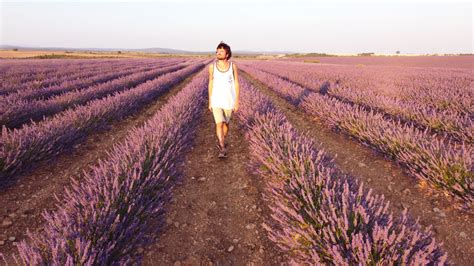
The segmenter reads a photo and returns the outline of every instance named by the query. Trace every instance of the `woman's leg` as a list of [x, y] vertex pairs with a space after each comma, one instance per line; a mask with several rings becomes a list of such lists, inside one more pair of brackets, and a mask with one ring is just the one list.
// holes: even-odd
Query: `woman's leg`
[[222, 124], [223, 124], [222, 126], [224, 139], [225, 141], [225, 138], [227, 135], [229, 128], [229, 123], [223, 122]]
[[224, 138], [226, 137], [229, 129], [229, 124], [232, 112], [232, 110], [224, 110], [224, 119], [223, 128]]
[[222, 126], [226, 123], [222, 122], [218, 122], [220, 123], [216, 123], [216, 133], [219, 143], [220, 146], [223, 147], [224, 147], [224, 138], [225, 140], [224, 126]]

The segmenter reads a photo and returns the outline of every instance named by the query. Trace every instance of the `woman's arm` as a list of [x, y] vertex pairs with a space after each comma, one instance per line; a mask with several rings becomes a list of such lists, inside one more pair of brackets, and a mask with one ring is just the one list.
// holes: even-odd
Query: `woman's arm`
[[238, 77], [238, 72], [237, 67], [234, 62], [232, 65], [233, 65], [234, 81], [235, 86], [236, 100], [234, 108], [234, 111], [237, 111], [239, 107], [239, 97], [240, 91]]
[[213, 64], [209, 65], [209, 83], [208, 87], [209, 103], [208, 108], [211, 112], [212, 111], [211, 104], [211, 98], [213, 86]]

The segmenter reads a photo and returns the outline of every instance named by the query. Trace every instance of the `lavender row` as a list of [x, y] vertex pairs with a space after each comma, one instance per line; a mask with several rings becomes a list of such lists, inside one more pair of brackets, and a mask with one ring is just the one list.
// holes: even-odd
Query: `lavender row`
[[412, 68], [404, 67], [366, 67], [360, 68], [352, 66], [322, 65], [311, 65], [298, 63], [284, 64], [271, 62], [273, 63], [251, 63], [261, 69], [295, 81], [305, 87], [330, 93], [332, 88], [336, 87], [344, 89], [350, 88], [356, 91], [371, 91], [392, 98], [401, 102], [430, 109], [434, 112], [445, 112], [466, 115], [472, 114], [472, 101], [470, 101], [474, 95], [473, 85], [474, 79], [469, 69], [458, 70]]
[[348, 101], [362, 106], [366, 106], [379, 112], [383, 112], [384, 114], [388, 114], [394, 118], [413, 123], [417, 126], [444, 134], [456, 140], [473, 144], [474, 142], [474, 125], [472, 120], [468, 114], [462, 114], [448, 110], [440, 111], [435, 111], [430, 107], [409, 103], [385, 96], [377, 94], [371, 91], [366, 91], [356, 90], [349, 88], [342, 88], [335, 86], [329, 91], [329, 95], [336, 96], [339, 100]]
[[316, 56], [292, 57], [280, 59], [283, 61], [302, 61], [315, 63], [318, 62], [322, 64], [343, 65], [353, 65], [358, 67], [375, 66], [381, 68], [385, 67], [400, 66], [404, 68], [410, 67], [414, 69], [426, 68], [435, 69], [443, 69], [441, 68], [450, 69], [472, 69], [472, 56], [466, 56], [403, 56], [396, 57], [390, 56], [362, 56], [364, 57], [356, 56], [336, 56], [332, 57], [322, 56], [324, 57]]
[[412, 74], [400, 83], [401, 90], [405, 96], [403, 100], [412, 102], [418, 104], [428, 105], [436, 110], [443, 111], [448, 111], [455, 112], [473, 117], [473, 105], [472, 100], [474, 97], [474, 79], [471, 69], [466, 71], [458, 71], [462, 74], [458, 74], [455, 72], [445, 72], [426, 75], [422, 75]]
[[[0, 88], [0, 95], [5, 95], [23, 90], [29, 88], [38, 88], [47, 86], [56, 80], [60, 79], [65, 76], [69, 76], [79, 72], [94, 70], [99, 70], [108, 67], [122, 68], [128, 64], [124, 61], [116, 61], [114, 62], [107, 61], [103, 62], [91, 62], [87, 64], [86, 62], [78, 63], [71, 63], [56, 65], [58, 64], [52, 64], [54, 67], [45, 71], [38, 67], [36, 69], [34, 64], [28, 68], [28, 74], [14, 75], [4, 76]], [[22, 65], [15, 67], [24, 67]]]
[[406, 166], [410, 173], [423, 183], [428, 183], [432, 187], [452, 196], [460, 201], [465, 209], [471, 210], [474, 202], [474, 180], [472, 160], [473, 156], [472, 144], [452, 144], [443, 139], [437, 139], [426, 132], [397, 122], [385, 120], [381, 115], [371, 112], [366, 112], [360, 108], [351, 106], [330, 98], [314, 94], [306, 98], [301, 105], [305, 111], [322, 119], [331, 127], [339, 129], [382, 152]]
[[73, 75], [67, 75], [60, 77], [52, 77], [47, 86], [39, 87], [35, 85], [25, 85], [25, 89], [19, 90], [14, 93], [11, 93], [0, 97], [0, 103], [13, 102], [20, 100], [32, 100], [41, 98], [43, 100], [59, 94], [74, 90], [84, 88], [99, 83], [108, 81], [119, 77], [125, 75], [131, 74], [138, 71], [143, 71], [150, 70], [157, 65], [146, 65], [142, 66], [132, 65], [118, 69], [115, 67], [103, 67], [100, 69], [91, 69], [87, 71], [82, 71]]
[[2, 88], [1, 93], [9, 95], [21, 92], [24, 90], [36, 90], [54, 85], [67, 79], [73, 79], [77, 77], [86, 77], [95, 73], [100, 70], [102, 71], [107, 70], [127, 67], [127, 65], [123, 63], [119, 65], [116, 64], [112, 65], [99, 64], [88, 67], [80, 66], [81, 65], [75, 66], [73, 65], [66, 68], [59, 69], [55, 72], [41, 75], [39, 78], [32, 80], [28, 82], [20, 82], [16, 79], [10, 77], [8, 84], [2, 84]]
[[53, 74], [63, 69], [68, 69], [72, 67], [93, 67], [100, 64], [110, 64], [115, 62], [111, 60], [103, 60], [102, 62], [99, 60], [82, 60], [78, 61], [64, 60], [32, 60], [25, 60], [11, 59], [9, 60], [2, 60], [0, 63], [0, 79], [2, 82], [0, 88], [9, 83], [10, 80], [18, 80], [21, 82], [28, 82], [28, 78], [34, 77], [38, 75]]
[[[461, 114], [472, 114], [472, 101], [470, 101], [474, 95], [473, 85], [474, 79], [471, 69], [455, 69], [396, 67], [392, 68], [386, 67], [359, 68], [357, 72], [353, 66], [345, 70], [343, 75], [339, 76], [339, 85], [355, 89], [375, 91], [411, 104], [430, 107], [435, 111], [448, 111]], [[322, 73], [330, 74], [331, 69], [324, 67]], [[308, 74], [314, 73], [315, 67], [308, 72]]]
[[49, 71], [55, 72], [63, 68], [67, 68], [73, 65], [90, 66], [107, 62], [108, 64], [112, 63], [119, 62], [119, 60], [113, 59], [81, 59], [77, 60], [63, 59], [51, 59], [47, 60], [25, 59], [2, 59], [0, 62], [0, 72], [4, 75], [0, 75], [0, 79], [6, 76], [15, 76], [33, 74], [40, 72], [45, 73]]
[[444, 138], [437, 138], [426, 131], [422, 131], [412, 126], [403, 124], [398, 121], [388, 120], [381, 115], [372, 111], [368, 112], [360, 107], [351, 105], [321, 94], [312, 92], [302, 87], [265, 72], [247, 68], [240, 66], [293, 104], [301, 108], [308, 113], [322, 120], [331, 127], [341, 130], [380, 151], [404, 165], [413, 176], [419, 179], [421, 183], [428, 183], [434, 188], [454, 197], [464, 209], [471, 210], [474, 199], [474, 181], [472, 159], [473, 150], [472, 145], [453, 143]]
[[252, 155], [261, 167], [259, 172], [266, 181], [265, 199], [271, 210], [271, 221], [266, 222], [264, 226], [271, 240], [285, 252], [292, 255], [293, 264], [317, 265], [323, 264], [336, 265], [363, 265], [394, 264], [399, 265], [444, 264], [447, 260], [446, 254], [435, 240], [430, 229], [424, 229], [407, 215], [406, 209], [401, 216], [396, 217], [388, 211], [389, 203], [384, 201], [384, 197], [365, 191], [354, 177], [342, 175], [335, 167], [332, 159], [323, 150], [318, 150], [310, 138], [298, 133], [282, 113], [274, 108], [269, 99], [253, 88], [246, 80], [241, 80], [241, 111], [236, 115], [240, 122], [246, 127]]
[[85, 105], [65, 111], [40, 123], [33, 123], [24, 126], [20, 129], [8, 130], [4, 127], [0, 141], [0, 183], [9, 180], [19, 171], [38, 161], [56, 156], [63, 150], [84, 138], [90, 133], [98, 130], [108, 125], [111, 121], [120, 119], [139, 109], [188, 76], [202, 68], [203, 64], [199, 63], [187, 67], [178, 71], [166, 74], [156, 79], [145, 82], [134, 88], [123, 92], [110, 95], [103, 99], [93, 101]]
[[185, 65], [178, 65], [162, 68], [154, 69], [141, 73], [135, 73], [114, 80], [91, 86], [86, 89], [73, 91], [63, 94], [57, 96], [47, 100], [20, 100], [6, 104], [3, 104], [0, 108], [0, 125], [4, 125], [9, 128], [14, 128], [24, 124], [30, 120], [40, 120], [45, 116], [49, 116], [58, 113], [71, 107], [84, 104], [94, 99], [98, 99], [117, 92], [123, 91], [140, 84], [148, 80], [153, 79], [168, 72], [176, 71], [185, 67]]
[[52, 77], [47, 81], [32, 85], [28, 84], [23, 85], [25, 88], [13, 93], [0, 97], [0, 102], [4, 102], [6, 101], [11, 102], [20, 99], [29, 100], [41, 98], [42, 99], [46, 99], [59, 94], [78, 89], [80, 89], [99, 83], [105, 82], [122, 76], [131, 74], [138, 71], [146, 71], [157, 67], [170, 66], [167, 64], [158, 64], [154, 63], [152, 64], [137, 64], [125, 66], [118, 68], [114, 66], [103, 66], [97, 69], [93, 68], [85, 71], [81, 70], [77, 70], [79, 73], [57, 77]]
[[59, 209], [54, 212], [45, 212], [46, 223], [42, 233], [29, 233], [30, 242], [22, 241], [18, 246], [21, 262], [26, 265], [99, 265], [136, 264], [140, 262], [140, 257], [136, 253], [136, 249], [147, 242], [147, 232], [159, 230], [150, 223], [151, 220], [163, 220], [164, 204], [171, 198], [171, 191], [174, 185], [173, 178], [178, 170], [176, 162], [181, 159], [185, 150], [189, 147], [196, 130], [198, 118], [203, 105], [207, 82], [207, 71], [202, 71], [181, 91], [169, 100], [167, 104], [141, 127], [133, 129], [124, 142], [115, 145], [107, 160], [101, 162], [85, 175], [83, 181], [74, 180], [70, 189], [66, 189], [64, 197], [57, 205]]
[[[0, 78], [3, 84], [0, 84], [0, 95], [5, 95], [14, 92], [29, 88], [39, 88], [47, 86], [51, 82], [55, 82], [65, 76], [77, 75], [77, 73], [88, 72], [94, 70], [102, 70], [110, 68], [114, 68], [119, 69], [130, 66], [136, 66], [163, 62], [164, 63], [176, 63], [183, 62], [183, 60], [146, 60], [140, 59], [100, 60], [99, 61], [88, 59], [84, 61], [71, 60], [61, 63], [54, 63], [55, 60], [46, 60], [51, 65], [47, 71], [43, 70], [36, 61], [26, 60], [26, 63], [14, 61], [10, 63], [13, 69], [20, 68], [27, 68], [29, 73], [28, 74], [16, 75], [4, 73]], [[4, 64], [6, 62], [0, 62], [0, 65]]]
[[[275, 67], [269, 68], [264, 65], [255, 63], [250, 66], [269, 73], [277, 75], [292, 82], [296, 81], [303, 86], [318, 92], [324, 92], [341, 100], [375, 110], [396, 119], [410, 123], [420, 128], [432, 130], [447, 135], [455, 140], [472, 143], [474, 140], [474, 124], [469, 114], [455, 111], [449, 109], [445, 110], [436, 110], [432, 106], [418, 103], [420, 101], [405, 101], [398, 98], [400, 97], [390, 97], [377, 92], [376, 90], [369, 89], [371, 84], [365, 84], [355, 79], [345, 78], [338, 78], [335, 82], [333, 77], [328, 79], [327, 75], [320, 76], [310, 70], [302, 71], [298, 68], [286, 67]], [[460, 97], [467, 97], [468, 94], [462, 94], [451, 89], [450, 92], [441, 93], [446, 101], [454, 100], [459, 97], [455, 97], [454, 94], [461, 94]], [[434, 88], [433, 84], [430, 88]], [[341, 79], [346, 81], [341, 82]]]

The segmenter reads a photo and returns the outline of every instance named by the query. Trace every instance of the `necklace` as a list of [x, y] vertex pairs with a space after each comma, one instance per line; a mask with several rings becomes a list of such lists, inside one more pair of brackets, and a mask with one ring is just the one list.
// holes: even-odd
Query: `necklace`
[[218, 61], [217, 64], [218, 68], [223, 69], [223, 70], [228, 68], [229, 63], [224, 61], [223, 62], [225, 63], [221, 64], [219, 63], [222, 61]]

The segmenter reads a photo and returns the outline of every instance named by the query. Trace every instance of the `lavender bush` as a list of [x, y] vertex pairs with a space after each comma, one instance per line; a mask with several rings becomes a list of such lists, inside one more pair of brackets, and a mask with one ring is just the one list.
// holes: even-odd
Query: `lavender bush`
[[114, 66], [99, 66], [85, 70], [83, 69], [77, 69], [75, 74], [70, 73], [63, 75], [54, 75], [45, 80], [38, 82], [31, 82], [34, 84], [26, 84], [24, 89], [22, 89], [14, 93], [11, 93], [5, 96], [0, 96], [0, 103], [5, 102], [11, 102], [20, 99], [26, 100], [41, 99], [47, 99], [53, 96], [77, 89], [82, 89], [95, 84], [108, 81], [116, 78], [134, 73], [134, 72], [151, 70], [152, 68], [162, 66], [162, 64], [152, 63], [154, 64], [144, 64], [138, 62], [134, 64], [124, 65], [120, 67]]
[[18, 247], [21, 263], [25, 265], [90, 265], [135, 264], [141, 260], [135, 250], [146, 241], [146, 233], [157, 228], [150, 228], [152, 219], [161, 219], [163, 212], [163, 206], [170, 197], [170, 191], [173, 186], [173, 177], [177, 169], [175, 163], [187, 148], [194, 133], [200, 112], [195, 111], [203, 109], [207, 83], [207, 71], [202, 71], [181, 91], [176, 95], [142, 127], [132, 130], [123, 143], [117, 144], [109, 155], [109, 159], [102, 161], [81, 181], [75, 180], [70, 189], [66, 189], [65, 198], [59, 201], [57, 211], [44, 213], [47, 222], [42, 233], [29, 233], [30, 242], [22, 241]]
[[270, 237], [282, 250], [292, 255], [292, 264], [371, 265], [409, 265], [432, 264], [441, 265], [446, 264], [447, 256], [433, 237], [429, 228], [424, 230], [417, 222], [409, 218], [406, 211], [399, 217], [394, 218], [388, 210], [389, 203], [384, 201], [384, 196], [373, 195], [369, 189], [368, 193], [353, 177], [341, 175], [325, 152], [317, 149], [312, 141], [307, 137], [299, 134], [279, 111], [272, 107], [270, 101], [259, 93], [245, 80], [241, 80], [241, 111], [237, 115], [240, 122], [246, 127], [252, 155], [263, 167], [260, 171], [267, 183], [267, 191], [265, 199], [270, 204], [272, 220], [264, 226]]
[[428, 67], [424, 68], [376, 66], [372, 67], [366, 66], [358, 66], [293, 63], [280, 63], [276, 61], [268, 62], [245, 61], [246, 65], [253, 66], [296, 82], [305, 87], [316, 90], [327, 90], [336, 85], [343, 88], [351, 88], [357, 91], [372, 91], [404, 102], [425, 107], [433, 107], [434, 112], [447, 110], [461, 114], [472, 114], [472, 103], [471, 99], [474, 95], [473, 85], [474, 79], [471, 68], [434, 68]]
[[189, 75], [201, 69], [204, 65], [200, 63], [191, 65], [178, 71], [164, 75], [156, 79], [144, 83], [130, 90], [115, 94], [102, 99], [93, 101], [86, 105], [65, 111], [40, 123], [33, 123], [25, 126], [20, 129], [8, 130], [3, 127], [0, 143], [0, 183], [10, 179], [18, 171], [37, 161], [56, 156], [64, 149], [86, 137], [89, 132], [95, 131], [107, 125], [110, 121], [120, 119], [154, 99], [172, 86], [183, 80]]
[[345, 103], [331, 97], [312, 92], [300, 86], [265, 72], [240, 66], [279, 94], [308, 113], [320, 119], [333, 128], [338, 129], [368, 144], [406, 166], [410, 173], [422, 182], [430, 184], [432, 188], [438, 189], [446, 194], [451, 196], [458, 200], [458, 206], [471, 212], [474, 199], [474, 178], [472, 168], [472, 157], [473, 151], [471, 145], [454, 143], [445, 138], [433, 135], [426, 131], [422, 131], [412, 126], [403, 124], [395, 120], [385, 119], [383, 115], [371, 111], [367, 111], [360, 107]]
[[23, 90], [33, 88], [41, 88], [55, 83], [55, 80], [65, 77], [73, 75], [78, 72], [105, 69], [108, 67], [114, 67], [118, 69], [126, 65], [126, 61], [114, 60], [107, 60], [101, 61], [91, 59], [93, 60], [81, 60], [77, 61], [65, 60], [48, 60], [44, 61], [38, 60], [7, 60], [0, 62], [0, 69], [4, 70], [0, 72], [0, 78], [2, 82], [0, 85], [0, 96], [8, 95], [13, 93], [20, 92]]
[[143, 66], [144, 65], [137, 62], [136, 63], [128, 65], [124, 63], [118, 64], [92, 64], [87, 66], [76, 64], [78, 65], [67, 65], [55, 72], [45, 74], [39, 78], [24, 82], [20, 84], [19, 79], [12, 77], [8, 77], [9, 83], [7, 87], [3, 86], [3, 90], [11, 91], [6, 95], [1, 95], [0, 99], [6, 96], [10, 96], [13, 94], [22, 93], [25, 91], [40, 91], [44, 88], [50, 87], [54, 85], [59, 84], [67, 80], [71, 81], [80, 78], [88, 78], [99, 74], [101, 70], [107, 72], [109, 72], [114, 69], [121, 71], [131, 67]]
[[111, 60], [97, 60], [93, 59], [77, 60], [60, 59], [42, 60], [2, 60], [0, 63], [0, 98], [12, 94], [32, 90], [41, 90], [45, 88], [59, 84], [62, 80], [70, 79], [70, 80], [84, 77], [94, 73], [99, 74], [105, 71], [114, 70], [118, 71], [130, 67], [152, 66], [161, 64], [168, 65], [182, 63], [187, 60], [179, 59], [166, 59], [133, 59], [119, 60], [115, 59]]
[[47, 100], [32, 100], [16, 99], [3, 103], [0, 108], [0, 124], [10, 128], [17, 127], [30, 120], [37, 120], [41, 119], [45, 116], [49, 116], [62, 111], [70, 107], [84, 104], [93, 99], [99, 99], [115, 92], [119, 92], [140, 84], [148, 80], [154, 79], [158, 76], [184, 68], [185, 64], [161, 68], [155, 68], [148, 71], [135, 73], [106, 82], [91, 86], [86, 89], [72, 91], [59, 95]]
[[[278, 63], [258, 63], [254, 62], [246, 65], [276, 75], [285, 80], [298, 83], [302, 86], [318, 92], [323, 92], [340, 100], [351, 103], [360, 105], [379, 112], [390, 117], [405, 121], [423, 129], [429, 129], [448, 136], [456, 140], [473, 143], [474, 139], [474, 127], [472, 119], [472, 103], [468, 100], [474, 97], [472, 85], [474, 81], [467, 70], [460, 73], [445, 70], [441, 72], [432, 70], [428, 72], [421, 70], [408, 69], [376, 68], [370, 68], [363, 71], [355, 67], [339, 66], [321, 66], [317, 68], [301, 64], [293, 64], [289, 67]], [[468, 112], [463, 109], [470, 108]]]

